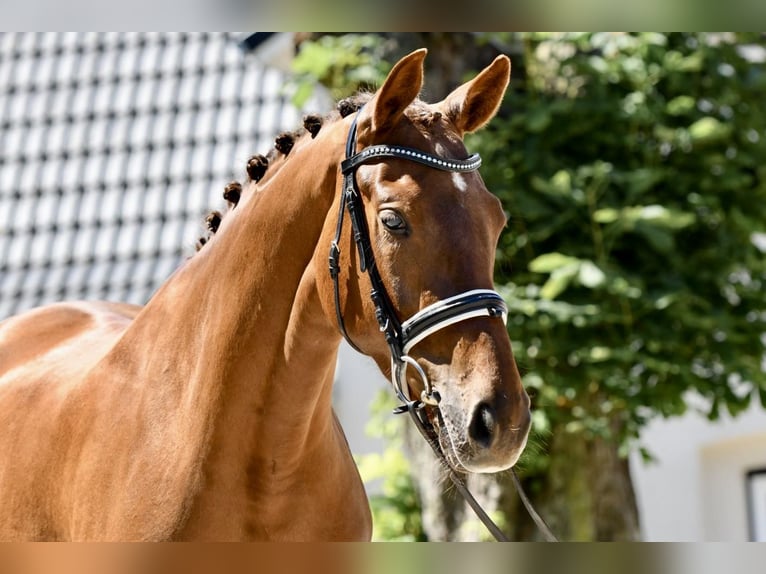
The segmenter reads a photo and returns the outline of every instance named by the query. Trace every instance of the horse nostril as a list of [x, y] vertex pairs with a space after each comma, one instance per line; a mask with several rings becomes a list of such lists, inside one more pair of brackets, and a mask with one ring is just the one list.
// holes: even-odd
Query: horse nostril
[[481, 403], [476, 409], [468, 430], [469, 436], [476, 444], [482, 448], [489, 448], [492, 442], [495, 424], [495, 416], [492, 408], [487, 403]]

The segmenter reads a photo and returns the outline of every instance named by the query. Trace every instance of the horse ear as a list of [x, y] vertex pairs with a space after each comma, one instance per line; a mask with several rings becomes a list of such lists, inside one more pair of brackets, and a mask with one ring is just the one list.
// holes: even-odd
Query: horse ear
[[446, 97], [440, 105], [443, 111], [452, 121], [461, 134], [474, 132], [483, 126], [496, 114], [510, 80], [511, 61], [506, 55], [500, 55], [475, 78], [456, 89]]
[[392, 68], [383, 84], [372, 101], [372, 131], [384, 130], [394, 122], [415, 99], [419, 94], [423, 84], [423, 62], [427, 52], [427, 49], [419, 49], [404, 57]]

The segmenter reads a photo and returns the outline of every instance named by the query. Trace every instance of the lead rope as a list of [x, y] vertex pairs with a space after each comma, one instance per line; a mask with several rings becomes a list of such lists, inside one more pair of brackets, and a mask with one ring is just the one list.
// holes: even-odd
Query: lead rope
[[524, 491], [514, 468], [511, 468], [511, 474], [515, 488], [516, 488], [519, 496], [527, 511], [545, 538], [547, 542], [559, 542], [543, 519], [536, 511], [529, 500]]

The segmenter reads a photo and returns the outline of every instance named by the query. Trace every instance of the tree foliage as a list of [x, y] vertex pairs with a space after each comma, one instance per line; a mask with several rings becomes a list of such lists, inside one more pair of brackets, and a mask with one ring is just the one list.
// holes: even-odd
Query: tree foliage
[[756, 397], [766, 406], [766, 378], [762, 369], [766, 270], [763, 241], [766, 222], [766, 116], [762, 104], [766, 81], [764, 66], [747, 59], [750, 38], [732, 34], [574, 34], [562, 36], [530, 35], [523, 37], [527, 75], [506, 98], [503, 114], [470, 142], [484, 154], [483, 178], [508, 209], [511, 221], [499, 248], [496, 278], [513, 310], [509, 328], [526, 383], [534, 393], [536, 429], [558, 429], [619, 440], [637, 436], [650, 417], [683, 414], [690, 390], [708, 399], [708, 416], [715, 419], [723, 407], [736, 416]]
[[324, 85], [339, 99], [349, 95], [359, 89], [374, 89], [385, 77], [390, 65], [384, 58], [387, 44], [381, 37], [373, 34], [344, 34], [342, 35], [320, 35], [314, 40], [303, 42], [297, 55], [292, 64], [292, 68], [295, 75], [291, 86], [293, 103], [298, 107], [302, 107], [312, 93], [317, 83]]

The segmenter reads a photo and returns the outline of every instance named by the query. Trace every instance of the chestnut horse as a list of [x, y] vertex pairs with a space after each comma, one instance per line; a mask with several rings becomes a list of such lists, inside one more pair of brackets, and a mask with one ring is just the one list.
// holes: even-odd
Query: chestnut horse
[[[488, 192], [462, 142], [463, 135], [484, 126], [496, 112], [509, 81], [510, 61], [503, 55], [440, 103], [429, 105], [420, 100], [425, 49], [399, 60], [381, 87], [357, 113], [328, 117], [320, 131], [317, 124], [282, 148], [264, 178], [255, 165], [239, 201], [201, 251], [184, 263], [144, 306], [89, 302], [53, 304], [0, 322], [0, 540], [365, 540], [371, 537], [371, 516], [363, 485], [330, 402], [338, 347], [343, 333], [387, 374], [397, 370], [401, 394], [424, 398], [420, 405], [450, 463], [461, 471], [494, 472], [513, 466], [525, 445], [530, 422], [529, 401], [520, 380], [493, 287], [494, 251], [506, 219], [498, 199]], [[381, 306], [369, 297], [372, 265], [390, 312], [402, 320], [422, 312], [439, 314], [456, 304], [460, 314], [410, 341], [404, 358], [391, 356], [393, 348], [377, 319]], [[350, 140], [350, 154], [387, 143], [400, 153], [361, 158], [353, 167], [340, 169]], [[343, 210], [348, 185], [358, 194], [356, 221]], [[359, 224], [368, 235], [368, 254], [354, 249]], [[467, 310], [459, 298], [480, 299], [478, 312]], [[333, 244], [335, 273], [328, 272], [327, 255]], [[420, 161], [404, 158], [421, 151]]]

